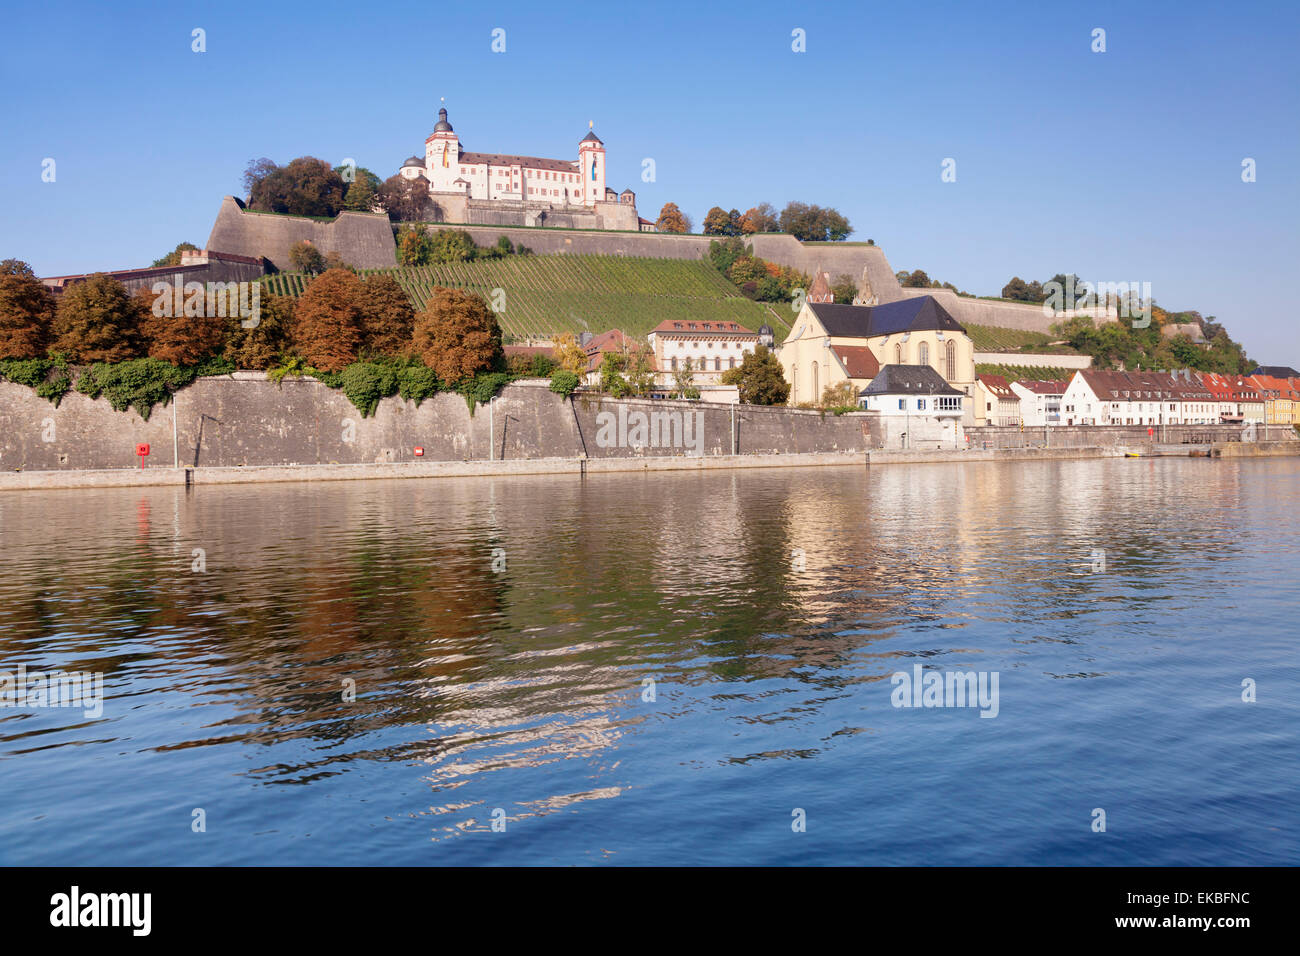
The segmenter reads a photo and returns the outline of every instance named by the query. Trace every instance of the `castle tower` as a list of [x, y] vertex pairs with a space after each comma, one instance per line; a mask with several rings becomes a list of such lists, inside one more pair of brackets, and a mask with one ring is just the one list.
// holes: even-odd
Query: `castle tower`
[[[584, 205], [590, 206], [599, 201], [604, 201], [606, 184], [606, 163], [603, 143], [594, 133], [594, 129], [589, 129], [588, 134], [580, 141], [579, 148], [580, 192], [580, 202]], [[595, 126], [589, 122], [589, 127]]]
[[425, 171], [426, 177], [434, 190], [445, 191], [454, 189], [453, 183], [459, 176], [460, 147], [458, 138], [447, 118], [447, 111], [444, 107], [439, 110], [439, 119], [432, 134], [426, 139]]

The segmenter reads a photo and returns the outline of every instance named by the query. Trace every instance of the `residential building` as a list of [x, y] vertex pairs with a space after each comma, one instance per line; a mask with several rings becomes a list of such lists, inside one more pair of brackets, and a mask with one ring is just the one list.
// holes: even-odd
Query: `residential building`
[[691, 363], [693, 382], [697, 387], [720, 384], [723, 373], [740, 365], [759, 343], [762, 330], [755, 332], [737, 323], [728, 321], [696, 321], [683, 319], [663, 321], [650, 332], [648, 340], [654, 356], [657, 385], [670, 388], [675, 382], [675, 373], [684, 368], [687, 361]]
[[1209, 424], [1218, 422], [1219, 408], [1212, 393], [1188, 369], [1175, 372], [1126, 372], [1098, 369], [1086, 369], [1075, 372], [1062, 397], [1062, 415], [1065, 425], [1144, 425], [1149, 427], [1167, 424]]
[[1003, 376], [988, 374], [977, 375], [974, 389], [967, 407], [967, 423], [978, 425], [1019, 426], [1022, 421], [1019, 396]]
[[950, 448], [963, 447], [964, 433], [962, 422], [967, 395], [944, 380], [940, 374], [928, 365], [902, 365], [890, 364], [882, 367], [860, 394], [859, 403], [863, 409], [878, 412], [885, 448]]
[[1020, 412], [1023, 425], [1029, 427], [1054, 426], [1062, 424], [1061, 413], [1062, 398], [1067, 387], [1067, 382], [1057, 381], [1019, 380], [1010, 383], [1010, 387], [1020, 399]]

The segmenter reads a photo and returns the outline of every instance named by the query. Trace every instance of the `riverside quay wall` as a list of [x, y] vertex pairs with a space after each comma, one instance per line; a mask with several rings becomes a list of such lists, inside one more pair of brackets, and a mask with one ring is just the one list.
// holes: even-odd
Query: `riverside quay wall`
[[1289, 425], [1238, 425], [1169, 425], [1145, 426], [1072, 426], [1050, 427], [966, 426], [965, 431], [970, 448], [1069, 448], [1135, 446], [1153, 444], [1188, 444], [1294, 442], [1298, 437], [1296, 431]]
[[[382, 399], [372, 417], [363, 417], [342, 392], [309, 378], [285, 378], [279, 385], [260, 372], [242, 372], [229, 376], [203, 378], [176, 394], [171, 406], [155, 406], [147, 422], [133, 410], [117, 412], [105, 401], [70, 392], [57, 408], [24, 386], [0, 381], [0, 469], [7, 472], [142, 468], [182, 466], [190, 468], [308, 464], [366, 464], [411, 461], [504, 461], [562, 457], [595, 459], [845, 452], [862, 452], [880, 443], [875, 413], [851, 413], [840, 416], [787, 408], [575, 396], [571, 399], [552, 393], [544, 380], [511, 383], [489, 406], [479, 404], [472, 413], [462, 395], [441, 393], [419, 404], [397, 398]], [[149, 445], [148, 457], [136, 456], [140, 445]]]

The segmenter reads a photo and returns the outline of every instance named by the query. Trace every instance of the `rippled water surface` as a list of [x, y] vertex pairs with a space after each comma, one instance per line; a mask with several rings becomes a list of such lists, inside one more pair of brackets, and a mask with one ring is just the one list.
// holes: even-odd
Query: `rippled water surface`
[[[15, 864], [827, 863], [1294, 864], [1300, 861], [1296, 824], [1300, 462], [1161, 459], [624, 475], [0, 493], [0, 670], [102, 672], [105, 702], [98, 718], [77, 709], [0, 708], [0, 862]], [[891, 675], [915, 666], [998, 675], [997, 717], [969, 708], [894, 708]], [[1105, 810], [1106, 833], [1093, 832], [1094, 810]], [[1257, 702], [1243, 702], [1243, 680], [1254, 681]]]

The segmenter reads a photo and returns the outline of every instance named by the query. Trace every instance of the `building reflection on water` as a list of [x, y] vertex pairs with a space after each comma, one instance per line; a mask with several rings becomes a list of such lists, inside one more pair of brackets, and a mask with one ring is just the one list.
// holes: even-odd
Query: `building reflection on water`
[[[85, 722], [62, 712], [0, 715], [1, 755], [21, 752], [44, 734], [61, 746], [135, 737], [151, 707], [197, 710], [171, 737], [148, 744], [158, 753], [230, 744], [267, 751], [248, 763], [248, 778], [266, 784], [307, 784], [369, 761], [409, 761], [429, 784], [434, 836], [488, 826], [491, 806], [463, 789], [476, 780], [575, 760], [589, 764], [591, 787], [564, 793], [529, 792], [543, 777], [515, 786], [505, 814], [514, 820], [624, 793], [619, 745], [643, 723], [663, 724], [686, 708], [716, 708], [733, 739], [716, 759], [749, 760], [750, 728], [797, 717], [827, 695], [852, 696], [914, 659], [965, 667], [1008, 639], [1028, 667], [1038, 642], [1069, 642], [1078, 619], [1124, 610], [1129, 621], [1158, 621], [1171, 584], [1240, 550], [1241, 471], [1235, 463], [1114, 460], [1010, 465], [979, 464], [544, 478], [372, 482], [28, 493], [0, 497], [0, 659], [3, 665], [102, 671], [109, 694], [103, 722]], [[643, 699], [645, 678], [656, 681], [654, 704]], [[1104, 574], [1090, 569], [1097, 550], [1107, 556]], [[345, 681], [355, 681], [356, 701], [344, 701]], [[193, 571], [198, 548], [207, 570]]]

